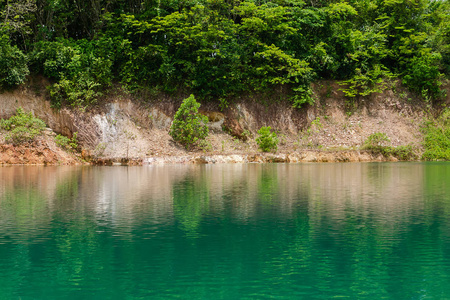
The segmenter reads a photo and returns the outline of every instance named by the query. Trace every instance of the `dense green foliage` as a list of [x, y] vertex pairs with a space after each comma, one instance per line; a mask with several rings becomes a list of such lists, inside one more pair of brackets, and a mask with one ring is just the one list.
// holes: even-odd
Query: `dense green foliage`
[[344, 93], [351, 98], [383, 90], [391, 77], [400, 77], [407, 86], [431, 101], [442, 96], [441, 80], [450, 74], [450, 0], [404, 0], [294, 1], [216, 0], [182, 1], [164, 0], [154, 1], [112, 0], [75, 1], [63, 0], [11, 0], [0, 2], [2, 22], [0, 26], [0, 84], [10, 86], [22, 83], [29, 71], [49, 77], [52, 81], [49, 93], [55, 107], [64, 104], [84, 106], [94, 103], [112, 83], [122, 83], [129, 91], [144, 90], [171, 92], [182, 89], [191, 91], [204, 100], [217, 100], [247, 92], [268, 90], [276, 86], [286, 86], [293, 105], [297, 107], [313, 101], [309, 84], [314, 79], [342, 79]]
[[25, 78], [29, 73], [27, 63], [27, 59], [21, 50], [19, 50], [17, 46], [11, 46], [8, 36], [2, 35], [4, 36], [0, 36], [0, 87], [9, 87], [20, 84], [24, 82]]
[[446, 110], [438, 119], [432, 122], [427, 122], [424, 127], [425, 138], [424, 143], [425, 151], [422, 157], [425, 160], [450, 160], [450, 110]]
[[87, 42], [86, 40], [74, 41], [62, 39], [53, 42], [45, 41], [41, 41], [35, 44], [34, 50], [31, 54], [31, 66], [35, 72], [39, 72], [56, 81], [49, 89], [52, 103], [55, 107], [59, 107], [65, 102], [74, 106], [87, 106], [95, 102], [101, 94], [102, 89], [111, 84], [111, 79], [112, 75], [111, 70], [112, 62], [107, 55], [103, 51], [109, 50], [103, 44], [98, 46], [98, 41]]
[[195, 99], [194, 94], [185, 99], [176, 113], [169, 133], [173, 139], [186, 147], [187, 150], [198, 144], [208, 136], [209, 130], [207, 126], [208, 118], [198, 113], [198, 109], [200, 105]]
[[14, 144], [18, 144], [32, 141], [37, 136], [41, 134], [43, 130], [46, 126], [44, 122], [39, 118], [35, 118], [31, 112], [25, 113], [22, 108], [18, 108], [15, 115], [8, 119], [0, 119], [0, 128], [9, 131], [5, 138], [6, 141]]
[[260, 149], [264, 152], [276, 151], [278, 147], [279, 140], [277, 136], [276, 132], [271, 132], [271, 127], [269, 126], [263, 126], [265, 127], [261, 127], [258, 131], [259, 136], [255, 139]]

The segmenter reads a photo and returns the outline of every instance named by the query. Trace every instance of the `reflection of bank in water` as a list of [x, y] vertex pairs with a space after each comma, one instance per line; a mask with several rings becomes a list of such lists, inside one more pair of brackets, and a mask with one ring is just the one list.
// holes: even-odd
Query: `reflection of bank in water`
[[[127, 232], [135, 225], [149, 221], [157, 224], [177, 222], [184, 231], [195, 232], [203, 221], [213, 214], [217, 219], [224, 215], [231, 216], [235, 222], [248, 223], [268, 215], [277, 215], [289, 219], [296, 218], [298, 211], [307, 209], [309, 222], [320, 224], [324, 218], [337, 223], [355, 213], [362, 217], [375, 214], [383, 216], [382, 220], [394, 224], [413, 211], [423, 209], [423, 202], [415, 195], [421, 195], [424, 188], [424, 175], [432, 165], [419, 163], [398, 164], [392, 163], [352, 163], [348, 164], [234, 164], [200, 165], [168, 165], [139, 167], [14, 167], [1, 169], [0, 205], [13, 205], [20, 217], [50, 221], [52, 215], [62, 210], [88, 211], [95, 220], [115, 224]], [[19, 209], [26, 209], [30, 214], [21, 213]]]
[[43, 294], [59, 296], [76, 292], [83, 293], [84, 299], [91, 297], [114, 298], [118, 295], [131, 295], [142, 298], [188, 298], [195, 294], [200, 298], [213, 294], [229, 300], [244, 294], [250, 298], [265, 295], [284, 298], [296, 295], [319, 299], [340, 296], [350, 298], [400, 298], [426, 295], [435, 298], [448, 293], [448, 261], [450, 192], [450, 165], [416, 163], [394, 164], [274, 164], [184, 165], [136, 167], [25, 168], [0, 168], [0, 270], [0, 292], [7, 298], [17, 298], [23, 290], [31, 296]]

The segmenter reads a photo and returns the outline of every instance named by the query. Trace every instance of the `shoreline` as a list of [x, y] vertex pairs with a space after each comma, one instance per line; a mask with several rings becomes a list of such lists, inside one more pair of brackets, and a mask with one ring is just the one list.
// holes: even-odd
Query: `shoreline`
[[97, 166], [134, 166], [157, 165], [190, 164], [228, 164], [251, 163], [338, 163], [361, 162], [394, 162], [401, 161], [392, 156], [386, 157], [379, 153], [374, 153], [368, 150], [343, 150], [337, 151], [315, 150], [305, 150], [286, 153], [259, 153], [237, 154], [221, 154], [207, 153], [201, 154], [195, 153], [191, 155], [172, 156], [168, 155], [164, 156], [154, 156], [139, 158], [125, 158], [121, 157], [107, 158], [94, 158], [87, 161], [72, 161], [69, 163], [53, 163], [44, 161], [40, 163], [30, 163], [23, 160], [16, 160], [16, 162], [8, 162], [0, 161], [0, 166], [64, 166], [88, 165]]
[[139, 165], [143, 166], [148, 165], [187, 164], [228, 164], [251, 163], [333, 163], [341, 162], [343, 163], [350, 162], [396, 162], [400, 160], [392, 156], [386, 157], [381, 154], [377, 154], [367, 150], [351, 150], [331, 151], [307, 150], [289, 153], [262, 153], [240, 154], [198, 154], [178, 156], [157, 156], [141, 158], [101, 158], [93, 159], [90, 163], [91, 165], [102, 166], [127, 165], [128, 166]]
[[387, 157], [369, 150], [339, 150], [335, 151], [325, 150], [315, 150], [311, 149], [285, 153], [266, 153], [260, 152], [256, 153], [236, 154], [194, 153], [191, 155], [176, 155], [154, 156], [138, 158], [111, 157], [92, 158], [87, 161], [80, 160], [62, 163], [60, 162], [55, 163], [49, 162], [33, 163], [29, 163], [24, 160], [19, 160], [13, 163], [9, 162], [0, 161], [0, 167], [15, 166], [79, 166], [83, 165], [90, 166], [137, 166], [160, 165], [191, 164], [217, 164], [272, 163], [341, 163], [364, 162], [412, 162], [421, 160], [400, 160], [393, 156]]

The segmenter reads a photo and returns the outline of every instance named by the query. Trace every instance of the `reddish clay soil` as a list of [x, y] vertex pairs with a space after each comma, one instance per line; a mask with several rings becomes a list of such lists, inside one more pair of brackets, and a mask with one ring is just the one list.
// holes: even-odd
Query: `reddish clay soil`
[[4, 144], [5, 143], [0, 144], [0, 164], [3, 165], [71, 165], [80, 164], [81, 160], [75, 154], [67, 152], [57, 146], [52, 139], [43, 136], [30, 143], [20, 145]]

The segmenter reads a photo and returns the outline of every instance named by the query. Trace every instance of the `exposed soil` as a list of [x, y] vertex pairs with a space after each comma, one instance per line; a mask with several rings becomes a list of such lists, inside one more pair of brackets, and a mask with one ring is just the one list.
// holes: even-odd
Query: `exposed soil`
[[355, 149], [361, 147], [368, 137], [372, 134], [378, 132], [384, 133], [389, 137], [391, 146], [412, 145], [420, 152], [422, 139], [421, 127], [427, 114], [427, 108], [424, 102], [397, 84], [395, 93], [391, 90], [387, 90], [382, 93], [371, 95], [367, 97], [351, 100], [346, 99], [340, 90], [340, 86], [335, 82], [324, 82], [316, 89], [317, 101], [313, 110], [315, 118], [311, 123], [309, 128], [300, 134], [301, 144], [305, 146], [329, 149]]
[[37, 138], [33, 142], [20, 145], [16, 145], [1, 143], [0, 146], [0, 165], [68, 165], [81, 164], [82, 160], [77, 156], [58, 147], [53, 140], [54, 139], [44, 135]]
[[[0, 164], [71, 164], [82, 163], [83, 159], [101, 164], [123, 163], [128, 164], [171, 162], [185, 162], [208, 163], [221, 162], [326, 161], [348, 161], [393, 160], [393, 158], [382, 158], [378, 155], [369, 155], [360, 149], [366, 139], [372, 134], [378, 132], [384, 133], [389, 137], [391, 146], [412, 145], [420, 156], [422, 137], [420, 127], [428, 113], [429, 109], [424, 102], [397, 84], [391, 90], [352, 100], [346, 99], [337, 83], [332, 81], [323, 81], [315, 84], [313, 88], [316, 101], [314, 105], [299, 109], [293, 109], [287, 101], [268, 99], [259, 102], [252, 97], [238, 98], [222, 111], [216, 104], [204, 103], [201, 107], [201, 113], [209, 117], [210, 134], [203, 149], [187, 150], [173, 141], [168, 133], [174, 114], [182, 99], [168, 97], [150, 101], [137, 101], [125, 95], [113, 95], [104, 99], [101, 104], [87, 111], [68, 108], [53, 110], [43, 96], [39, 96], [27, 86], [12, 92], [0, 94], [0, 117], [10, 117], [18, 107], [23, 107], [25, 111], [32, 111], [38, 117], [44, 120], [50, 128], [45, 135], [28, 145], [16, 146], [5, 144], [0, 132]], [[265, 155], [259, 152], [255, 139], [260, 126], [270, 126], [277, 131], [280, 141], [277, 153]], [[78, 131], [80, 152], [78, 156], [63, 150], [55, 144], [52, 131], [70, 137]], [[275, 154], [286, 159], [272, 159]]]

